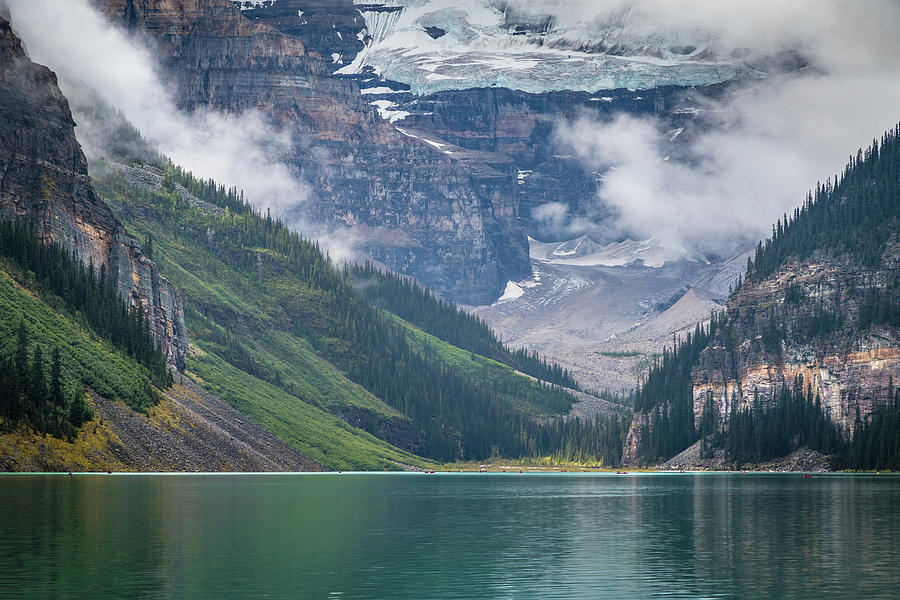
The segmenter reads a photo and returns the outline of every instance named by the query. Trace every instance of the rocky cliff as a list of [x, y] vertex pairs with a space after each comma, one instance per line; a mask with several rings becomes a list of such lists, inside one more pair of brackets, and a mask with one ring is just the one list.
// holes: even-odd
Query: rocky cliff
[[[507, 214], [518, 214], [517, 226], [538, 239], [559, 239], [560, 232], [543, 228], [534, 217], [535, 210], [549, 202], [566, 204], [570, 216], [600, 220], [607, 214], [595, 202], [599, 174], [587, 171], [577, 157], [562, 151], [553, 136], [558, 122], [586, 116], [603, 122], [618, 113], [651, 114], [659, 118], [672, 141], [664, 150], [675, 159], [682, 154], [693, 132], [709, 126], [702, 103], [728, 89], [729, 83], [693, 87], [661, 84], [649, 90], [623, 88], [595, 93], [570, 89], [531, 92], [503, 87], [498, 82], [489, 87], [474, 86], [464, 79], [450, 81], [460, 87], [429, 93], [414, 93], [409, 85], [379, 77], [370, 67], [355, 75], [342, 75], [358, 83], [366, 102], [380, 104], [382, 114], [393, 120], [396, 126], [439, 145], [472, 171], [490, 172], [504, 182], [499, 194], [506, 196]], [[354, 3], [349, 0], [331, 0], [325, 7], [320, 0], [278, 0], [262, 3], [249, 0], [231, 0], [254, 22], [268, 24], [303, 41], [307, 47], [325, 56], [330, 72], [352, 62], [365, 44], [374, 44], [388, 24], [406, 10], [403, 3]], [[482, 65], [503, 64], [505, 53], [486, 54], [474, 62]], [[439, 29], [429, 28], [421, 33], [441, 37]], [[512, 30], [522, 24], [506, 23]], [[568, 67], [554, 69], [564, 75]], [[438, 73], [433, 79], [445, 81]]]
[[71, 249], [87, 264], [92, 263], [98, 268], [104, 266], [117, 283], [119, 292], [134, 305], [141, 304], [149, 320], [153, 334], [166, 353], [168, 363], [183, 371], [188, 342], [181, 303], [176, 290], [160, 273], [154, 262], [147, 257], [91, 186], [86, 159], [75, 137], [74, 126], [68, 103], [58, 87], [55, 73], [29, 60], [8, 22], [0, 17], [0, 127], [0, 214], [4, 218], [22, 218], [31, 221], [42, 240], [57, 242]]
[[486, 303], [497, 297], [508, 279], [520, 279], [530, 272], [525, 234], [518, 226], [514, 175], [487, 165], [466, 160], [422, 138], [415, 131], [398, 128], [381, 117], [359, 92], [356, 81], [331, 77], [329, 61], [308, 49], [302, 40], [261, 21], [250, 21], [229, 0], [97, 0], [98, 5], [112, 21], [153, 35], [163, 69], [173, 84], [179, 105], [186, 110], [205, 108], [234, 112], [257, 108], [290, 133], [295, 141], [293, 155], [286, 158], [310, 187], [313, 198], [303, 206], [308, 219], [351, 230], [363, 249], [396, 271], [413, 275], [442, 293], [472, 303]]
[[728, 303], [728, 323], [702, 354], [692, 373], [695, 423], [699, 424], [710, 393], [718, 420], [725, 420], [735, 402], [740, 410], [751, 404], [755, 393], [764, 401], [785, 381], [789, 386], [798, 375], [821, 399], [822, 407], [846, 433], [851, 433], [857, 415], [866, 418], [877, 404], [886, 402], [889, 388], [900, 382], [900, 330], [887, 324], [875, 324], [861, 329], [856, 324], [873, 289], [891, 298], [900, 288], [900, 242], [895, 238], [884, 248], [880, 268], [867, 269], [851, 256], [819, 252], [807, 259], [788, 262], [766, 279], [746, 283]]

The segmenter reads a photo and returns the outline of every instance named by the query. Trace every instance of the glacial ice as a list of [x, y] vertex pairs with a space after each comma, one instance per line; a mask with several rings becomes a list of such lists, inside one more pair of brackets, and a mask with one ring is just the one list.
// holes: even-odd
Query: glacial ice
[[[360, 74], [373, 69], [386, 79], [409, 84], [412, 94], [423, 95], [445, 90], [485, 87], [502, 87], [533, 93], [568, 90], [591, 92], [609, 89], [647, 89], [665, 85], [693, 86], [717, 83], [735, 78], [744, 71], [738, 62], [710, 58], [715, 39], [708, 31], [665, 32], [630, 25], [625, 14], [606, 26], [571, 24], [551, 28], [545, 32], [517, 31], [508, 26], [501, 3], [491, 0], [382, 0], [382, 6], [403, 6], [401, 11], [367, 10], [374, 0], [354, 0], [361, 8], [366, 24], [366, 44], [353, 61], [338, 70], [338, 74]], [[426, 31], [426, 27], [438, 27], [447, 33], [434, 40]], [[615, 53], [603, 53], [608, 48], [615, 48]], [[696, 48], [685, 55], [686, 47]]]

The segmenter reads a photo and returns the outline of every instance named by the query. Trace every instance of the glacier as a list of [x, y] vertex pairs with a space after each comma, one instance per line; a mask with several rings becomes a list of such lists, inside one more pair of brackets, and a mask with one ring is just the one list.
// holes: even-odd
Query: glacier
[[697, 86], [720, 83], [744, 76], [759, 76], [718, 46], [715, 34], [701, 29], [670, 30], [630, 22], [628, 9], [611, 10], [607, 17], [586, 22], [557, 22], [553, 16], [512, 10], [509, 4], [496, 0], [384, 0], [376, 4], [369, 0], [356, 0], [367, 26], [362, 35], [365, 45], [352, 61], [335, 71], [340, 75], [372, 74], [408, 85], [413, 94], [426, 95], [442, 91], [473, 88], [500, 87], [532, 93], [567, 90], [589, 92], [628, 88], [639, 90], [668, 85]]

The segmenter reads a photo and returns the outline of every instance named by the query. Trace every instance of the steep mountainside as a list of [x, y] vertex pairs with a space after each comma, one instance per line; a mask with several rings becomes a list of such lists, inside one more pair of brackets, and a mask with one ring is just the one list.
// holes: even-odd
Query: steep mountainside
[[[11, 382], [9, 394], [0, 395], [0, 426], [13, 434], [4, 440], [10, 469], [73, 464], [84, 469], [109, 464], [117, 468], [273, 468], [394, 469], [426, 466], [426, 460], [480, 459], [495, 456], [617, 462], [624, 429], [620, 409], [590, 420], [563, 418], [575, 400], [561, 385], [574, 385], [565, 371], [533, 354], [506, 349], [484, 324], [408, 281], [373, 268], [337, 268], [314, 243], [291, 231], [279, 220], [252, 208], [238, 191], [200, 180], [157, 155], [115, 111], [98, 103], [92, 116], [111, 126], [92, 130], [92, 142], [105, 150], [92, 158], [88, 179], [85, 158], [72, 138], [72, 124], [65, 101], [54, 86], [56, 107], [66, 117], [60, 138], [75, 155], [81, 170], [76, 193], [60, 194], [87, 230], [102, 230], [110, 222], [119, 238], [130, 239], [125, 231], [145, 240], [146, 262], [177, 284], [192, 338], [186, 358], [186, 389], [174, 384], [147, 326], [142, 306], [127, 311], [115, 284], [119, 278], [107, 263], [83, 265], [79, 248], [66, 240], [39, 238], [19, 222], [6, 221], [0, 233], [3, 277], [0, 330], [0, 373]], [[31, 430], [68, 439], [75, 447], [53, 444], [34, 454]], [[27, 214], [43, 201], [17, 187], [9, 203]], [[46, 141], [53, 124], [34, 119], [30, 135]], [[39, 97], [21, 111], [25, 117], [42, 111]], [[32, 64], [22, 55], [21, 63], [51, 80], [53, 74]], [[34, 148], [31, 164], [44, 165], [41, 148]], [[110, 428], [93, 431], [100, 415]], [[113, 138], [104, 143], [102, 135], [125, 136], [129, 144]], [[247, 418], [260, 425], [242, 426]]]
[[[436, 326], [450, 314], [467, 324], [476, 322], [449, 305], [437, 306], [432, 318], [419, 329], [390, 314], [392, 302], [379, 309], [353, 288], [350, 272], [337, 270], [313, 244], [288, 231], [281, 222], [255, 212], [236, 195], [208, 182], [200, 182], [170, 165], [164, 169], [146, 165], [99, 165], [95, 173], [98, 188], [132, 230], [151, 233], [159, 263], [185, 294], [187, 322], [193, 337], [187, 365], [189, 375], [225, 399], [319, 462], [343, 468], [382, 468], [392, 461], [407, 463], [415, 459], [407, 453], [367, 455], [362, 449], [345, 459], [336, 458], [353, 450], [325, 444], [330, 438], [315, 430], [338, 418], [396, 446], [438, 460], [485, 458], [494, 450], [506, 456], [551, 452], [554, 446], [536, 431], [526, 435], [520, 430], [536, 417], [549, 418], [568, 411], [574, 399], [559, 388], [543, 385], [517, 373], [510, 366], [482, 356], [474, 340], [460, 339], [461, 348], [442, 341]], [[429, 297], [402, 285], [393, 303], [410, 309], [409, 318], [415, 318]], [[554, 380], [565, 381], [564, 374], [532, 359], [518, 367]], [[387, 276], [371, 271], [361, 284], [363, 291]], [[500, 347], [486, 328], [490, 348]], [[508, 352], [499, 358], [515, 360]]]
[[[564, 25], [538, 13], [545, 8], [535, 5], [531, 14], [507, 3], [401, 0], [382, 2], [332, 1], [325, 12], [318, 0], [281, 0], [254, 2], [234, 0], [246, 17], [301, 38], [308, 47], [335, 60], [328, 69], [359, 84], [361, 96], [398, 129], [445, 152], [469, 169], [502, 172], [519, 227], [531, 237], [531, 247], [544, 242], [558, 246], [576, 235], [592, 235], [601, 243], [621, 242], [622, 256], [619, 262], [548, 261], [533, 254], [529, 276], [500, 283], [500, 289], [524, 290], [518, 298], [506, 294], [474, 309], [511, 343], [536, 349], [573, 371], [583, 386], [595, 389], [629, 389], [674, 331], [688, 330], [723, 303], [728, 282], [711, 289], [702, 279], [738, 277], [732, 265], [672, 250], [660, 253], [662, 261], [628, 264], [630, 251], [644, 242], [605, 237], [604, 222], [614, 216], [596, 196], [605, 172], [589, 169], [558, 137], [558, 124], [582, 118], [603, 123], [622, 113], [653, 118], [663, 132], [660, 151], [674, 161], [690, 161], [689, 150], [696, 137], [719, 126], [720, 114], [708, 108], [719, 98], [763, 73], [803, 68], [803, 58], [789, 53], [778, 60], [756, 60], [749, 54], [736, 57], [715, 45], [709, 33], [693, 31], [680, 38], [638, 31], [628, 25], [627, 11], [611, 15], [610, 28], [589, 24]], [[668, 314], [658, 308], [690, 287], [696, 292]], [[650, 65], [647, 57], [664, 58], [665, 69]], [[622, 65], [622, 69], [592, 69], [601, 63]], [[471, 305], [472, 298], [450, 295]]]
[[713, 334], [690, 338], [653, 373], [639, 394], [637, 409], [642, 411], [634, 421], [626, 450], [626, 460], [665, 458], [680, 451], [700, 437], [708, 444], [724, 446], [730, 458], [754, 456], [768, 459], [776, 447], [787, 450], [798, 441], [836, 452], [831, 428], [846, 441], [855, 440], [860, 429], [879, 409], [895, 404], [896, 381], [900, 380], [900, 243], [898, 236], [900, 217], [900, 128], [891, 130], [868, 150], [857, 154], [837, 180], [820, 186], [792, 216], [778, 221], [771, 238], [758, 246], [753, 260], [748, 259], [746, 280], [730, 298]]
[[152, 331], [171, 364], [182, 370], [188, 345], [181, 302], [177, 292], [96, 194], [91, 186], [85, 157], [75, 137], [73, 120], [66, 100], [57, 86], [56, 77], [49, 69], [35, 64], [28, 59], [7, 21], [0, 19], [0, 124], [0, 216], [6, 219], [20, 218], [32, 221], [39, 238], [56, 242], [76, 253], [86, 264], [91, 263], [98, 269], [105, 267], [120, 293], [129, 299], [134, 306], [141, 306], [149, 321]]
[[496, 298], [507, 279], [520, 279], [529, 271], [525, 235], [518, 227], [513, 177], [484, 164], [472, 167], [411, 134], [405, 134], [379, 117], [376, 108], [366, 103], [354, 82], [331, 77], [327, 62], [298, 38], [246, 18], [227, 0], [200, 1], [101, 0], [97, 3], [113, 22], [144, 30], [154, 37], [164, 72], [172, 82], [178, 104], [188, 110], [204, 108], [237, 112], [249, 108], [260, 109], [295, 138], [293, 156], [285, 157], [309, 185], [313, 198], [303, 206], [308, 218], [334, 226], [349, 227], [371, 255], [397, 272], [412, 274], [440, 292], [478, 304]]

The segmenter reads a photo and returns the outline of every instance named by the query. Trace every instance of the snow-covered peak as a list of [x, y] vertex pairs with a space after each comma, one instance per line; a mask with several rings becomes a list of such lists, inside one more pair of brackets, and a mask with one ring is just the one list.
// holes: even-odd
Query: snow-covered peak
[[714, 34], [698, 28], [675, 30], [631, 22], [629, 9], [616, 8], [586, 21], [550, 14], [546, 8], [525, 9], [526, 3], [512, 4], [498, 0], [385, 0], [377, 6], [370, 0], [357, 0], [366, 22], [365, 47], [351, 63], [339, 69], [339, 74], [357, 74], [372, 71], [387, 79], [408, 84], [414, 94], [427, 94], [442, 90], [497, 86], [537, 93], [554, 90], [594, 91], [623, 88], [644, 89], [667, 85], [705, 85], [735, 78], [744, 69], [738, 60], [716, 58]]

